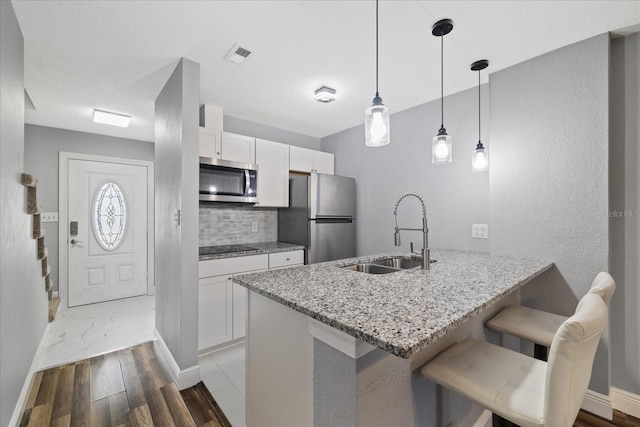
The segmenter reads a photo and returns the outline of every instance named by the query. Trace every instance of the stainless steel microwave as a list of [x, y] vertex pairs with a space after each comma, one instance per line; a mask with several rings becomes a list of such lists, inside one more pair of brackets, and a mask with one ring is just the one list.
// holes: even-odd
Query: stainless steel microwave
[[200, 157], [199, 192], [199, 201], [223, 202], [244, 203], [258, 203], [258, 195], [257, 176], [258, 166], [253, 164], [248, 164], [218, 159], [204, 157]]

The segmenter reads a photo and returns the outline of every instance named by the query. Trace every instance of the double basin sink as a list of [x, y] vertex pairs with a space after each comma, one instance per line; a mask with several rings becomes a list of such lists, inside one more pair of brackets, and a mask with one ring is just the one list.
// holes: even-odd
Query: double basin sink
[[402, 258], [385, 258], [373, 261], [366, 263], [362, 263], [349, 265], [341, 268], [371, 274], [385, 274], [397, 272], [402, 270], [414, 268], [422, 266], [422, 260]]

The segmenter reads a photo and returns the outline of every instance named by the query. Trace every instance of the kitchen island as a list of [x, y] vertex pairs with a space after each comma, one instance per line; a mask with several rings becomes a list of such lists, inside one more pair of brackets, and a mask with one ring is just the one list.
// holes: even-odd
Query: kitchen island
[[509, 302], [517, 302], [519, 288], [551, 268], [552, 262], [511, 259], [480, 253], [433, 249], [432, 258], [437, 260], [428, 271], [416, 268], [385, 274], [368, 274], [343, 267], [390, 257], [410, 257], [406, 253], [383, 254], [234, 277], [234, 282], [249, 289], [247, 345], [247, 421], [249, 426], [280, 425], [472, 425], [482, 413], [482, 408], [445, 391], [436, 393], [435, 385], [422, 378], [416, 370], [444, 348], [469, 336], [484, 339], [483, 321]]

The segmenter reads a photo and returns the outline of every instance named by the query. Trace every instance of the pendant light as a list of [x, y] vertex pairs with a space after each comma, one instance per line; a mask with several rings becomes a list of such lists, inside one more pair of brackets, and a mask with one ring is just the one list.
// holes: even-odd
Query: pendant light
[[480, 71], [488, 67], [489, 61], [485, 59], [479, 60], [471, 64], [471, 71], [478, 71], [478, 142], [475, 150], [472, 155], [472, 168], [473, 172], [488, 171], [489, 166], [488, 161], [488, 155], [481, 141], [481, 94], [480, 87], [481, 83], [480, 76]]
[[447, 134], [444, 124], [443, 93], [443, 37], [452, 31], [454, 25], [452, 20], [448, 19], [443, 19], [436, 22], [432, 28], [432, 35], [441, 38], [441, 126], [437, 134], [432, 141], [432, 163], [435, 164], [451, 163], [452, 159], [452, 137]]
[[366, 146], [374, 147], [378, 147], [386, 145], [390, 143], [390, 137], [389, 114], [388, 108], [384, 105], [378, 91], [378, 0], [376, 0], [376, 92], [371, 106], [365, 110], [365, 140]]

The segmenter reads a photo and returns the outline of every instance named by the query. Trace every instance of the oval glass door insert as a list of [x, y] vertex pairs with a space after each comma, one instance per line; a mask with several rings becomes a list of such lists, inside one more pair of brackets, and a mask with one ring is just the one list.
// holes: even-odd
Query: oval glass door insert
[[108, 251], [113, 251], [121, 244], [125, 233], [127, 221], [127, 216], [126, 205], [124, 195], [120, 187], [115, 182], [109, 181], [98, 188], [94, 197], [92, 213], [93, 221], [93, 229], [96, 239], [102, 248]]

